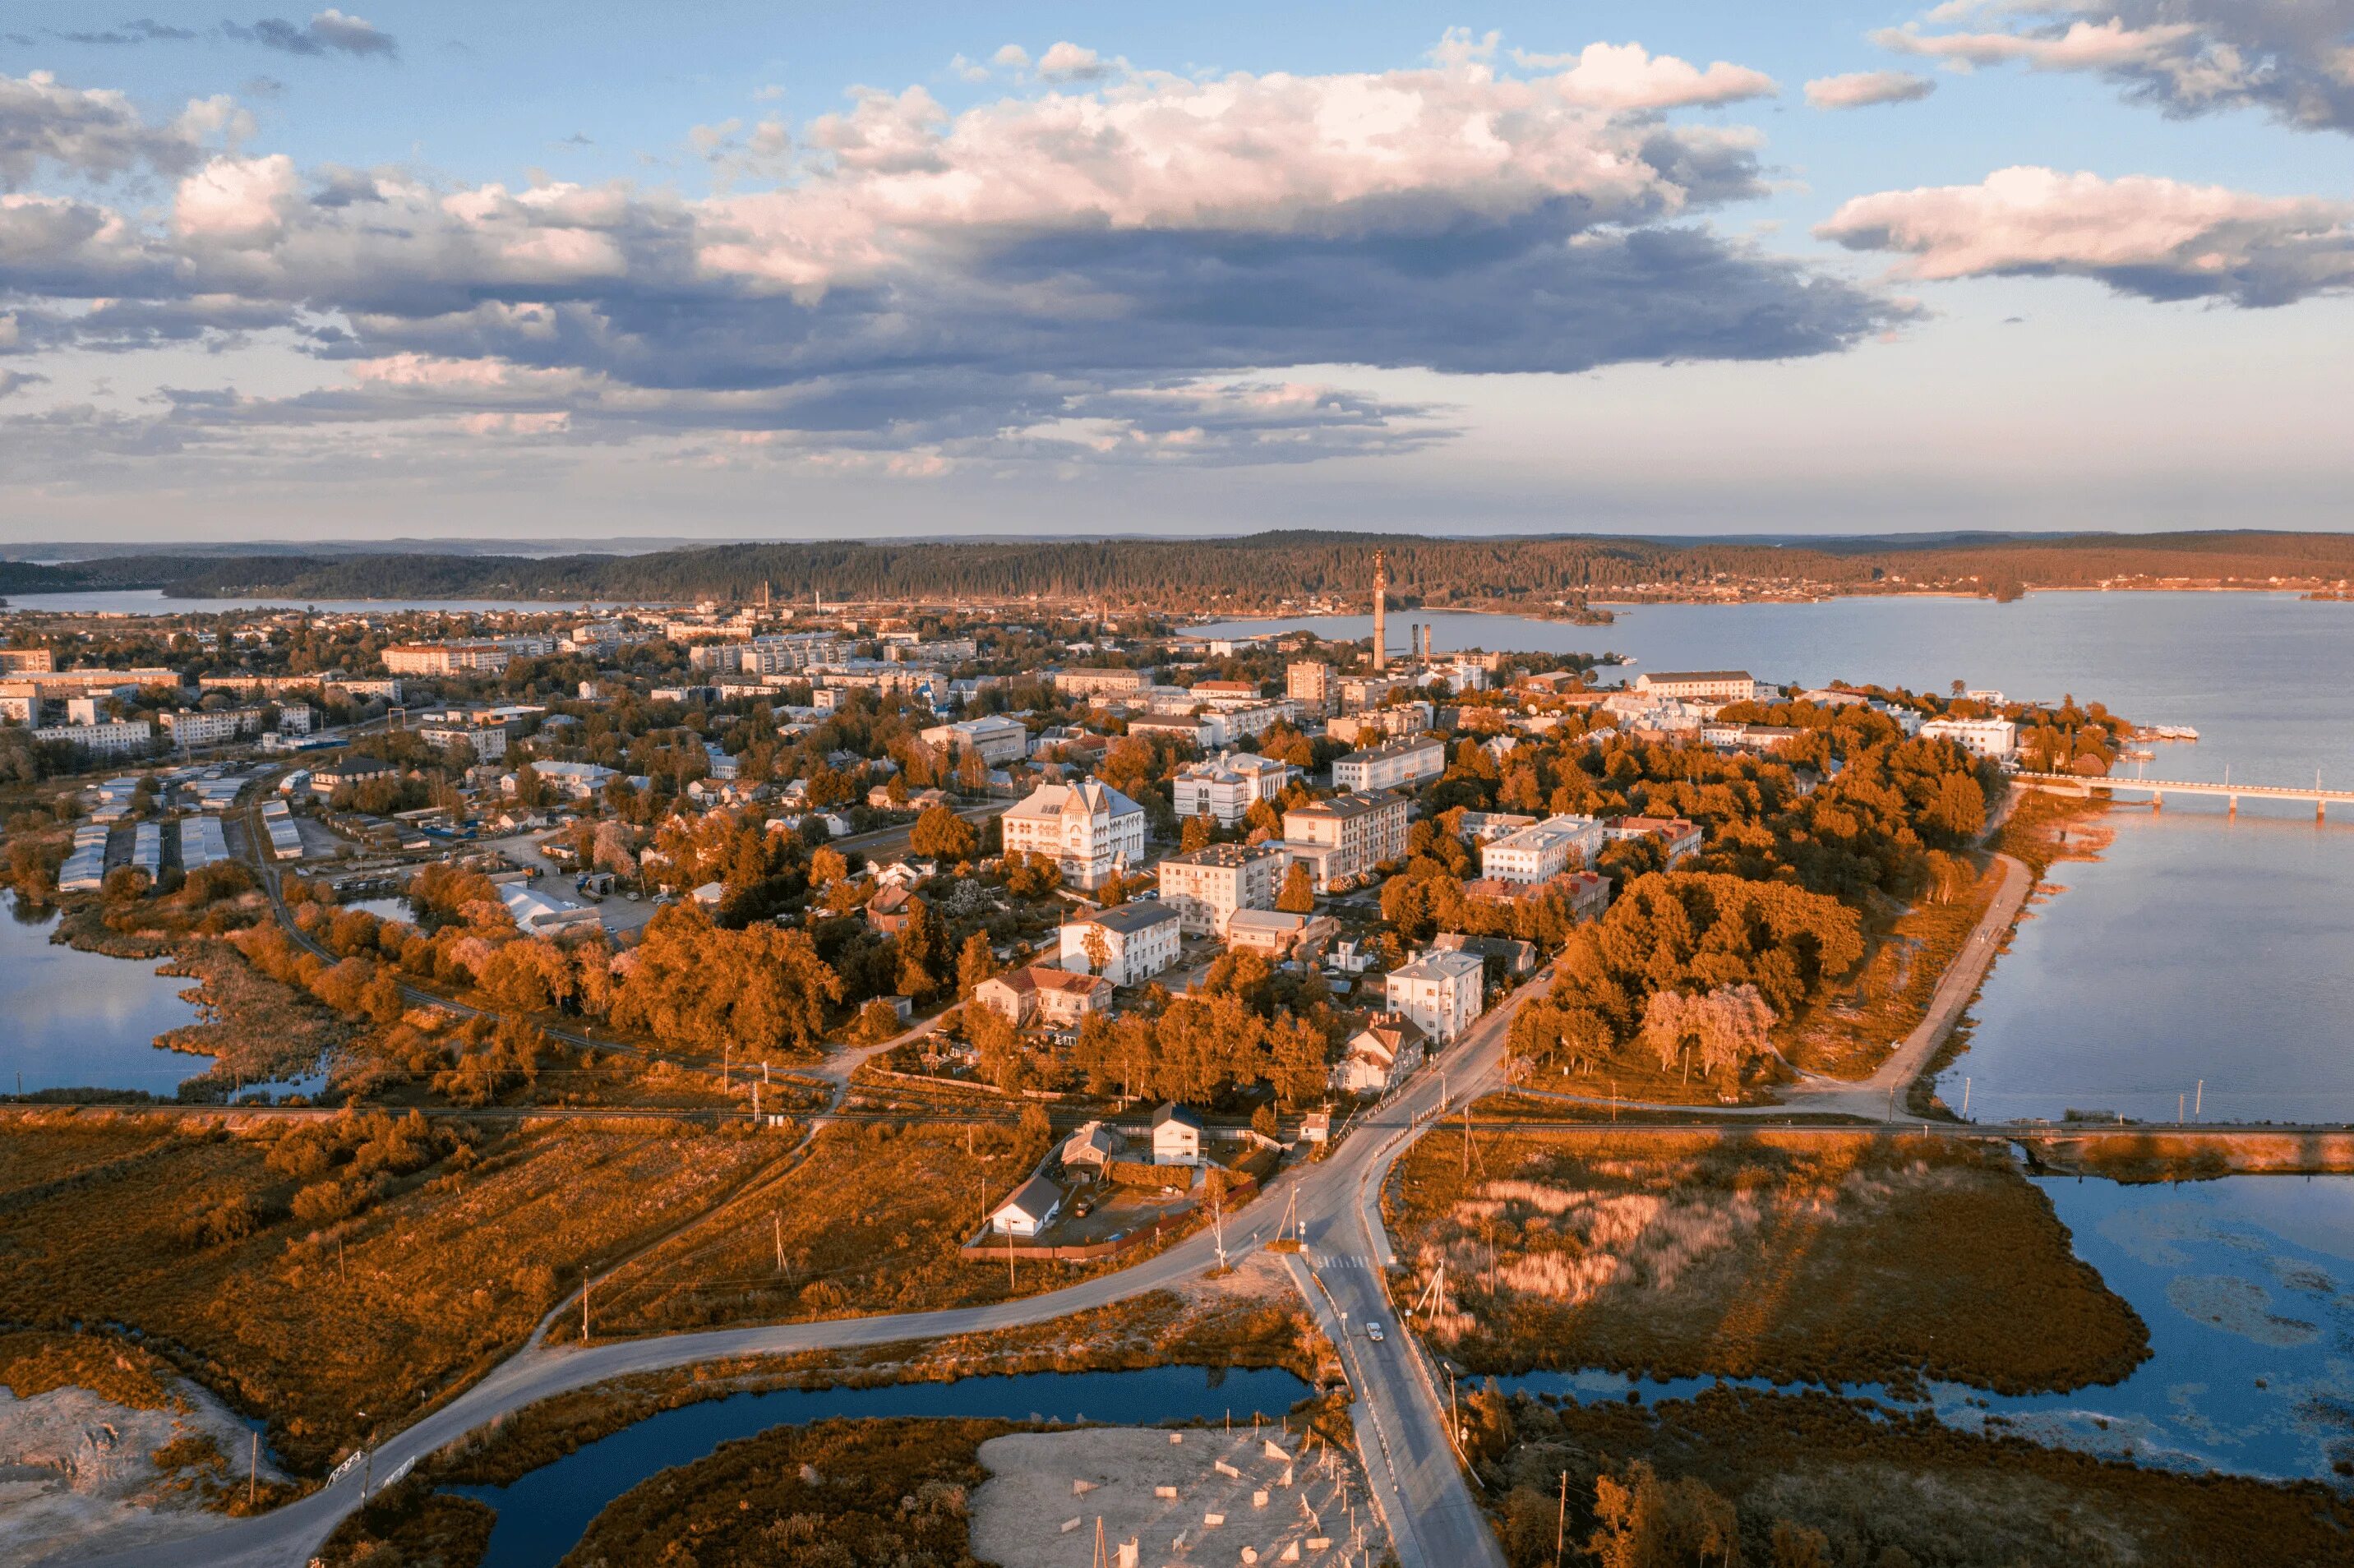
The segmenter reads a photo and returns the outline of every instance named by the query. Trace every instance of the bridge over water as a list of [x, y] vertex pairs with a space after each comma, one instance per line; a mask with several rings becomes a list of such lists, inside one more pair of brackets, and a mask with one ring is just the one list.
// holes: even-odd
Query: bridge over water
[[2088, 777], [2021, 771], [2012, 776], [2018, 784], [2051, 792], [2089, 797], [2097, 792], [2146, 794], [2154, 809], [2161, 809], [2166, 794], [2225, 798], [2234, 813], [2241, 798], [2314, 803], [2317, 821], [2325, 820], [2328, 803], [2354, 804], [2354, 790], [2311, 788], [2102, 777]]

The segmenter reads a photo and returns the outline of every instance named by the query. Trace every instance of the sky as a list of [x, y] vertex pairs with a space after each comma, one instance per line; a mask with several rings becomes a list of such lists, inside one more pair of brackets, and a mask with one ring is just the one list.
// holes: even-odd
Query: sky
[[0, 13], [0, 541], [1218, 535], [1279, 527], [1666, 535], [2347, 526], [2354, 468], [2354, 0], [1961, 0], [1945, 5], [1497, 4], [1454, 15], [1380, 3], [1159, 6], [357, 2], [352, 11], [16, 0]]

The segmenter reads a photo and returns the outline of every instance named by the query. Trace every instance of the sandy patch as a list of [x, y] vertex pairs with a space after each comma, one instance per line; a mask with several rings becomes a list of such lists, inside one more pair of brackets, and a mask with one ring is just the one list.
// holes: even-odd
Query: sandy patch
[[[227, 1520], [204, 1510], [213, 1486], [242, 1483], [249, 1454], [249, 1429], [216, 1399], [190, 1383], [176, 1387], [175, 1407], [142, 1410], [109, 1401], [85, 1389], [66, 1385], [24, 1400], [0, 1389], [0, 1568], [15, 1568], [103, 1537], [109, 1548], [128, 1548], [215, 1527]], [[161, 1469], [153, 1457], [166, 1445], [209, 1439], [217, 1461]], [[260, 1475], [265, 1481], [284, 1478], [263, 1455]]]
[[[1090, 1568], [1097, 1522], [1100, 1518], [1108, 1547], [1135, 1541], [1139, 1568], [1200, 1563], [1338, 1563], [1377, 1532], [1354, 1457], [1320, 1442], [1308, 1460], [1297, 1457], [1300, 1441], [1272, 1427], [1236, 1430], [1100, 1428], [1013, 1435], [990, 1440], [979, 1452], [991, 1477], [974, 1494], [971, 1505], [971, 1550], [981, 1560], [1026, 1568]], [[1267, 1451], [1270, 1440], [1291, 1455], [1278, 1459]]]
[[2232, 1276], [2181, 1276], [2168, 1283], [2167, 1294], [2170, 1305], [2195, 1320], [2272, 1348], [2289, 1348], [2312, 1343], [2321, 1332], [2316, 1324], [2271, 1313], [2271, 1294], [2255, 1281]]

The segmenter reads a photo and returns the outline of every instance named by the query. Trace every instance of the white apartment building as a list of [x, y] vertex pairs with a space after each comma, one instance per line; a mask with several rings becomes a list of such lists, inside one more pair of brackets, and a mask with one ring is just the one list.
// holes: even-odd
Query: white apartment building
[[508, 750], [509, 730], [503, 725], [478, 725], [470, 721], [420, 724], [416, 733], [428, 744], [443, 749], [454, 745], [468, 747], [479, 762], [493, 761], [504, 758]]
[[[1070, 971], [1100, 975], [1117, 987], [1138, 985], [1174, 965], [1180, 952], [1181, 917], [1175, 906], [1148, 899], [1097, 910], [1059, 927], [1059, 954], [1062, 967]], [[1087, 951], [1090, 932], [1097, 934], [1105, 958], [1098, 966]]]
[[1284, 846], [1288, 859], [1309, 864], [1316, 891], [1328, 894], [1370, 875], [1379, 864], [1405, 859], [1411, 803], [1403, 796], [1381, 793], [1345, 795], [1288, 810], [1284, 815]]
[[1161, 902], [1179, 911], [1182, 930], [1187, 934], [1225, 936], [1230, 917], [1239, 909], [1271, 910], [1288, 861], [1279, 844], [1269, 842], [1253, 845], [1220, 844], [1161, 861], [1158, 871]]
[[31, 733], [36, 742], [64, 742], [77, 747], [92, 755], [108, 757], [143, 754], [152, 747], [153, 726], [147, 719], [82, 725], [50, 726], [35, 728]]
[[260, 732], [264, 711], [260, 706], [214, 711], [185, 710], [159, 715], [161, 724], [175, 744], [184, 748], [217, 745], [234, 741], [245, 734]]
[[396, 645], [383, 650], [382, 660], [387, 671], [393, 674], [438, 675], [463, 672], [491, 673], [502, 673], [515, 655], [503, 641], [472, 641]]
[[1406, 740], [1352, 753], [1335, 761], [1332, 766], [1335, 788], [1346, 791], [1365, 791], [1405, 788], [1443, 774], [1447, 767], [1445, 745], [1436, 737]]
[[1055, 860], [1065, 880], [1088, 891], [1100, 885], [1116, 871], [1142, 863], [1147, 820], [1142, 807], [1099, 780], [1087, 779], [1073, 785], [1044, 784], [1001, 818], [1004, 850], [1007, 854], [1039, 853]]
[[1057, 689], [1066, 694], [1136, 694], [1151, 683], [1152, 671], [1133, 668], [1086, 667], [1056, 670], [1047, 673]]
[[1744, 670], [1647, 673], [1638, 676], [1633, 689], [1660, 696], [1715, 703], [1728, 703], [1771, 699], [1774, 690], [1756, 682]]
[[1386, 976], [1385, 999], [1389, 1012], [1409, 1018], [1429, 1038], [1441, 1042], [1456, 1039], [1483, 1012], [1485, 966], [1479, 954], [1463, 951], [1433, 950]]
[[1215, 758], [1188, 765], [1179, 772], [1173, 786], [1174, 809], [1180, 817], [1208, 815], [1225, 827], [1234, 827], [1257, 801], [1278, 800], [1299, 772], [1291, 765], [1255, 754], [1225, 752]]
[[1521, 884], [1539, 884], [1572, 869], [1584, 869], [1599, 854], [1606, 836], [1602, 822], [1588, 816], [1557, 815], [1490, 841], [1479, 846], [1483, 877]]
[[968, 749], [979, 752], [984, 763], [993, 767], [1020, 760], [1028, 754], [1028, 731], [1019, 721], [1001, 715], [990, 715], [928, 727], [919, 733], [923, 741], [951, 756]]
[[841, 663], [850, 658], [851, 645], [836, 634], [825, 632], [760, 635], [748, 640], [697, 645], [689, 650], [690, 667], [701, 673], [768, 674], [807, 669], [812, 666]]
[[1918, 735], [1923, 738], [1953, 740], [1973, 755], [1999, 761], [2009, 759], [2017, 748], [2017, 726], [2011, 720], [1998, 718], [1971, 719], [1943, 717], [1922, 723]]
[[602, 790], [610, 780], [620, 776], [618, 770], [592, 763], [548, 760], [535, 760], [529, 764], [530, 769], [545, 782], [575, 800], [588, 800]]

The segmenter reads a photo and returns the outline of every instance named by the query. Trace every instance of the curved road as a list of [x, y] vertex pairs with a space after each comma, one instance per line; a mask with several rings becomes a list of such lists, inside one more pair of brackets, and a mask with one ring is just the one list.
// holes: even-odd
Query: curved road
[[[1394, 1323], [1379, 1261], [1384, 1252], [1377, 1211], [1379, 1184], [1399, 1152], [1441, 1107], [1442, 1082], [1458, 1102], [1498, 1081], [1510, 1017], [1542, 984], [1542, 975], [1480, 1021], [1441, 1061], [1447, 1072], [1423, 1071], [1325, 1160], [1288, 1171], [1249, 1212], [1252, 1227], [1229, 1244], [1229, 1255], [1241, 1256], [1271, 1237], [1294, 1191], [1318, 1277], [1349, 1318], [1352, 1339], [1338, 1340], [1352, 1372], [1367, 1467], [1405, 1568], [1449, 1568], [1502, 1562], [1448, 1449], [1442, 1414], [1402, 1332], [1378, 1345], [1362, 1342], [1362, 1326], [1369, 1318]], [[461, 1395], [380, 1444], [368, 1468], [386, 1477], [493, 1419], [550, 1396], [620, 1376], [733, 1357], [866, 1346], [1034, 1325], [1180, 1283], [1215, 1264], [1216, 1239], [1204, 1231], [1124, 1272], [1023, 1299], [982, 1308], [726, 1330], [568, 1347], [528, 1346]], [[174, 1563], [217, 1568], [287, 1568], [305, 1563], [361, 1498], [362, 1472], [358, 1468], [284, 1508], [173, 1542], [84, 1560], [143, 1568], [166, 1550]]]

